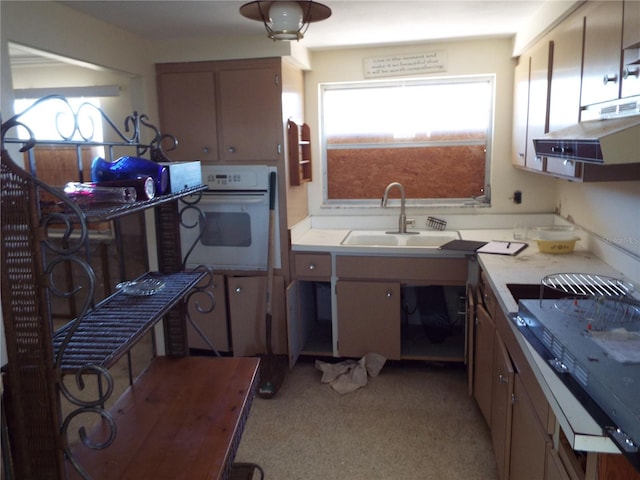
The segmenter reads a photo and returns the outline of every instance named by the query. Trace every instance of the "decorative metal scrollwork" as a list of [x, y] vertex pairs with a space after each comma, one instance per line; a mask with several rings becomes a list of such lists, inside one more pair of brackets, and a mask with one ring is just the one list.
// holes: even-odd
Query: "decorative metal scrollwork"
[[[154, 161], [169, 161], [164, 152], [163, 145], [170, 151], [176, 148], [177, 140], [170, 135], [163, 135], [145, 116], [135, 112], [125, 119], [122, 130], [100, 109], [87, 101], [74, 108], [66, 97], [52, 94], [36, 101], [24, 111], [1, 123], [3, 171], [6, 158], [12, 166], [17, 164], [6, 155], [6, 145], [13, 144], [21, 152], [28, 152], [31, 174], [18, 167], [20, 178], [25, 178], [35, 186], [37, 194], [34, 200], [39, 223], [36, 237], [42, 246], [45, 279], [41, 279], [50, 296], [75, 300], [78, 312], [74, 319], [59, 332], [62, 340], [54, 351], [55, 358], [45, 360], [52, 363], [58, 371], [55, 381], [59, 393], [70, 403], [72, 410], [61, 421], [60, 426], [65, 456], [76, 471], [86, 480], [91, 478], [73, 455], [70, 440], [77, 422], [96, 414], [106, 429], [106, 437], [97, 441], [90, 438], [84, 425], [78, 428], [77, 435], [84, 446], [91, 449], [103, 449], [112, 444], [116, 436], [116, 423], [105, 406], [114, 391], [114, 380], [109, 370], [100, 365], [88, 363], [74, 370], [75, 375], [64, 375], [65, 356], [71, 339], [93, 307], [95, 299], [96, 277], [89, 261], [89, 234], [87, 215], [83, 209], [64, 195], [61, 190], [51, 187], [37, 177], [33, 148], [38, 145], [69, 145], [76, 146], [80, 165], [80, 146], [100, 146], [110, 150], [112, 156], [114, 147], [134, 148], [138, 156], [148, 154]], [[25, 113], [41, 113], [44, 103], [55, 102], [61, 106], [48, 121], [54, 125], [59, 138], [45, 140], [36, 138], [36, 134], [25, 122]], [[205, 285], [199, 286], [193, 294], [200, 294], [195, 306], [199, 312], [210, 312], [215, 306], [215, 297], [206, 289], [212, 285], [212, 273]], [[97, 113], [103, 123], [104, 130], [111, 130], [111, 136], [120, 140], [113, 142], [93, 141], [97, 126], [89, 113]], [[74, 283], [67, 287], [56, 282], [57, 274], [64, 268], [74, 269]], [[97, 394], [86, 399], [88, 377], [97, 384]], [[10, 189], [4, 182], [2, 195], [21, 195], [20, 188]], [[145, 143], [142, 139], [142, 126], [151, 134], [151, 140]], [[11, 175], [6, 174], [7, 181], [11, 183]], [[25, 132], [27, 138], [17, 138]]]
[[[75, 374], [76, 385], [80, 391], [85, 390], [84, 374], [90, 374], [95, 380], [98, 386], [97, 396], [93, 399], [83, 400], [77, 395], [72, 393], [62, 380], [60, 384], [61, 393], [73, 404], [79, 407], [67, 415], [62, 424], [61, 431], [64, 441], [64, 452], [67, 459], [84, 480], [91, 480], [91, 476], [76, 459], [70, 446], [71, 427], [73, 420], [82, 415], [97, 415], [107, 433], [106, 439], [99, 441], [94, 441], [87, 435], [85, 426], [78, 427], [78, 437], [85, 447], [95, 450], [104, 449], [111, 445], [117, 436], [117, 425], [111, 413], [103, 407], [113, 393], [114, 387], [113, 379], [108, 370], [96, 365], [87, 365]], [[106, 382], [106, 389], [103, 388], [103, 378]]]

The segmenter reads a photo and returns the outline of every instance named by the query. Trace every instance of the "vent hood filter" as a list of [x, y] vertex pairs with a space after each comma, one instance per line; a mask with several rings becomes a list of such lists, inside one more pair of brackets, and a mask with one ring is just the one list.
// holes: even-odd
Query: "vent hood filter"
[[614, 118], [584, 121], [572, 126], [546, 134], [541, 138], [533, 139], [536, 156], [541, 157], [553, 157], [576, 161], [605, 165], [640, 163], [640, 114]]

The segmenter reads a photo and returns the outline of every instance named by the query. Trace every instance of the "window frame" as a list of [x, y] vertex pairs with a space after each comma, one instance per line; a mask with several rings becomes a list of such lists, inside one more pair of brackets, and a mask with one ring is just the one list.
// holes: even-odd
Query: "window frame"
[[[379, 207], [380, 199], [328, 199], [328, 167], [327, 163], [328, 147], [325, 127], [324, 104], [325, 92], [333, 90], [358, 89], [376, 87], [400, 87], [410, 85], [431, 85], [468, 83], [472, 82], [487, 83], [489, 87], [489, 96], [488, 100], [489, 116], [486, 132], [484, 182], [484, 191], [480, 196], [464, 198], [407, 198], [405, 203], [409, 206], [463, 207], [468, 206], [478, 207], [491, 206], [491, 188], [490, 184], [495, 116], [496, 74], [475, 74], [465, 75], [394, 79], [335, 82], [320, 83], [318, 87], [319, 91], [319, 131], [321, 162], [322, 199], [321, 208], [369, 207]], [[415, 146], [415, 144], [403, 142], [397, 142], [405, 147]], [[461, 141], [450, 145], [463, 145]]]

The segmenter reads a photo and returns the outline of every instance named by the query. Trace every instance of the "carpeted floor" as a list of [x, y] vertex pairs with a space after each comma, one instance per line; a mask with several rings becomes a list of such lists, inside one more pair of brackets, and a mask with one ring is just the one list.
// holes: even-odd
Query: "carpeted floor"
[[265, 471], [265, 480], [490, 480], [497, 478], [489, 431], [473, 399], [468, 395], [466, 373], [462, 366], [440, 366], [418, 363], [385, 365], [378, 377], [370, 378], [367, 386], [342, 397], [320, 381], [321, 373], [312, 362], [301, 362], [289, 371], [279, 392], [273, 399], [255, 399], [235, 461], [259, 463]]

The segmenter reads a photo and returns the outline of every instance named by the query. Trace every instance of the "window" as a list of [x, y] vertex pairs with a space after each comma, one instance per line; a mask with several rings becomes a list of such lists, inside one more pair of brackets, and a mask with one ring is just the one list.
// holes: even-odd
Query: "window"
[[[66, 99], [68, 103], [61, 101], [49, 100], [41, 103], [30, 111], [25, 113], [21, 118], [21, 122], [29, 126], [37, 140], [61, 140], [65, 138], [76, 140], [89, 139], [96, 142], [103, 142], [102, 116], [99, 111], [101, 101], [97, 98], [70, 97]], [[38, 100], [25, 98], [14, 100], [14, 112], [19, 113], [24, 111]], [[25, 129], [21, 127], [17, 129], [18, 138], [28, 139], [29, 135]]]
[[389, 81], [375, 81], [321, 85], [321, 96], [323, 172], [323, 200], [325, 205], [355, 204], [359, 205], [378, 204], [387, 184], [394, 181], [402, 183], [405, 188], [407, 197], [413, 204], [454, 204], [488, 202], [488, 189], [490, 149], [493, 114], [494, 76], [472, 76]]

